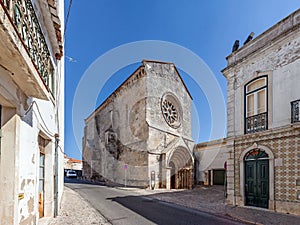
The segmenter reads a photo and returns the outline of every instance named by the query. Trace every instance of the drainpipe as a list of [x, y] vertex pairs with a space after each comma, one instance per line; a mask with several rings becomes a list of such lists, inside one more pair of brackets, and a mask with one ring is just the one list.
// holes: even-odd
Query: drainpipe
[[54, 216], [55, 218], [58, 214], [58, 152], [59, 138], [59, 134], [55, 134], [55, 163], [54, 168], [55, 166], [54, 177], [54, 209]]

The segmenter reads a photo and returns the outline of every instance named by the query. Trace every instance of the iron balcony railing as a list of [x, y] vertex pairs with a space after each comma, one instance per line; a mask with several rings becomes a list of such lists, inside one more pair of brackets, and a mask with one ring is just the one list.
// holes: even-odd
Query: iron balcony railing
[[245, 133], [252, 133], [261, 131], [269, 129], [268, 128], [268, 123], [267, 112], [259, 114], [246, 118], [245, 125]]
[[50, 57], [50, 53], [44, 36], [43, 34], [31, 1], [32, 0], [0, 0], [1, 5], [9, 18], [11, 22], [23, 44], [41, 78], [48, 89], [54, 96], [54, 67]]
[[299, 113], [300, 109], [299, 105], [300, 107], [300, 98], [299, 100], [293, 101], [291, 103], [291, 123], [293, 123], [300, 122]]

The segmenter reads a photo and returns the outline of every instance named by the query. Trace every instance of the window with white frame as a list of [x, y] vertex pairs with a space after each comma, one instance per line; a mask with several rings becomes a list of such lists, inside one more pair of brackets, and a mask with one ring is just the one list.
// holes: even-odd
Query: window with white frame
[[263, 76], [253, 80], [247, 84], [245, 86], [245, 133], [251, 133], [267, 129], [267, 76]]

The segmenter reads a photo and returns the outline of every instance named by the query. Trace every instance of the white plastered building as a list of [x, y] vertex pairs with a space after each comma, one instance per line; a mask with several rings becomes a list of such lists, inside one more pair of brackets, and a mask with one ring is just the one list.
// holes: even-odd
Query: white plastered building
[[64, 28], [64, 2], [60, 0], [21, 0], [17, 1], [7, 0], [0, 2], [0, 96], [0, 129], [1, 133], [0, 142], [0, 224], [8, 225], [13, 224], [37, 224], [47, 218], [55, 216], [58, 211], [63, 189], [64, 109], [64, 75], [63, 44], [62, 32]]

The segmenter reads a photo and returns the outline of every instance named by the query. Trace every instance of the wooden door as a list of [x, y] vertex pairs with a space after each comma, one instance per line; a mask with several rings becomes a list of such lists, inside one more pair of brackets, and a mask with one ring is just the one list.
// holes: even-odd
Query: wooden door
[[269, 192], [269, 164], [268, 160], [254, 160], [250, 161], [245, 161], [245, 189], [246, 205], [260, 207], [264, 208], [268, 208]]

